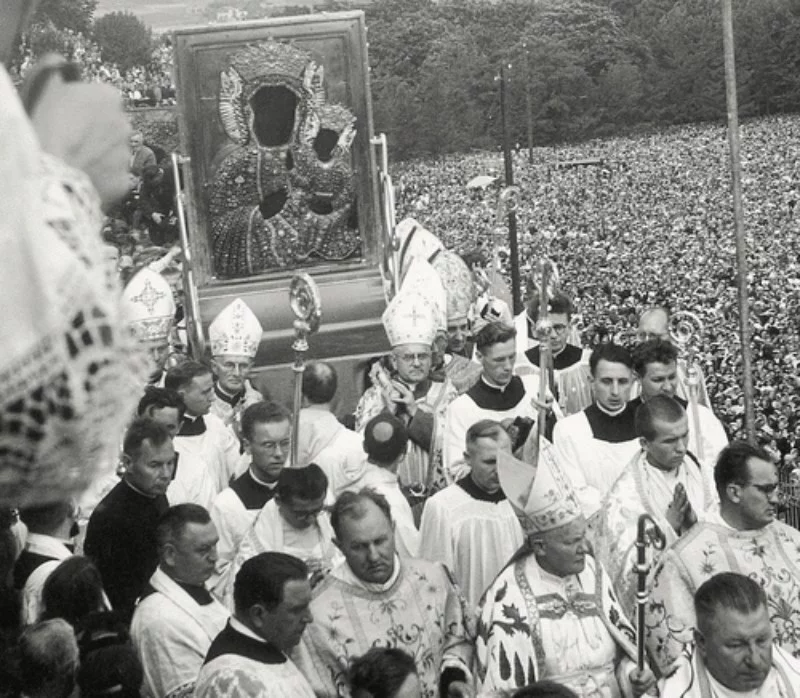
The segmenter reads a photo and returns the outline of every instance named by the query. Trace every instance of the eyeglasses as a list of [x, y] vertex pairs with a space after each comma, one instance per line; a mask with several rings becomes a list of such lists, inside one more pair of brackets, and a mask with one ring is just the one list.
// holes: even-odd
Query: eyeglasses
[[429, 352], [427, 353], [409, 353], [399, 354], [395, 355], [397, 359], [407, 363], [412, 363], [417, 362], [422, 363], [431, 360], [431, 353]]
[[286, 439], [279, 442], [265, 442], [260, 445], [265, 450], [273, 452], [277, 451], [279, 447], [282, 452], [286, 452], [290, 449], [291, 443], [291, 439]]
[[216, 364], [220, 369], [226, 373], [247, 373], [252, 367], [253, 363], [251, 362], [236, 363], [230, 362], [216, 362]]

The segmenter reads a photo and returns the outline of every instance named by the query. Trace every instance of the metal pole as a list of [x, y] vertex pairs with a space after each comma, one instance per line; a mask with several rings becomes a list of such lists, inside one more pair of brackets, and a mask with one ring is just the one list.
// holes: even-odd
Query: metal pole
[[523, 43], [523, 48], [525, 56], [525, 81], [526, 103], [527, 136], [528, 150], [528, 156], [529, 164], [533, 164], [533, 149], [532, 151], [533, 133], [532, 98], [530, 84], [529, 55], [527, 45]]
[[721, 0], [722, 16], [729, 144], [732, 179], [733, 209], [734, 213], [740, 328], [746, 436], [750, 442], [755, 443], [754, 387], [753, 382], [749, 316], [746, 244], [742, 195], [740, 147], [734, 41], [731, 0]]
[[[516, 219], [516, 214], [514, 210], [509, 210], [508, 215], [509, 241], [510, 245], [511, 289], [513, 305], [513, 314], [518, 314], [522, 311], [518, 245]], [[510, 187], [514, 185], [513, 170], [513, 162], [511, 157], [509, 131], [507, 121], [505, 78], [505, 65], [501, 65], [500, 84], [500, 99], [502, 136], [506, 186]]]

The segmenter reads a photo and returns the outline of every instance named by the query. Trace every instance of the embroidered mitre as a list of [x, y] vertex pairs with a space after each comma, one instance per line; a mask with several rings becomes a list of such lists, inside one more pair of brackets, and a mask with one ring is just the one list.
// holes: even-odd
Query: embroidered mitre
[[447, 307], [446, 311], [449, 322], [467, 319], [476, 297], [476, 291], [472, 273], [462, 258], [454, 252], [445, 250], [435, 256], [431, 261], [431, 265], [438, 274], [446, 291]]
[[417, 258], [413, 261], [401, 283], [401, 293], [409, 293], [426, 297], [432, 302], [435, 308], [435, 318], [436, 330], [447, 331], [447, 295], [441, 279], [432, 265], [421, 259]]
[[122, 301], [124, 317], [136, 337], [142, 342], [166, 342], [173, 325], [176, 308], [171, 287], [161, 274], [146, 267], [135, 274], [123, 291]]
[[245, 302], [238, 297], [218, 314], [209, 327], [209, 336], [212, 356], [233, 355], [255, 357], [262, 337], [263, 328], [255, 315]]
[[428, 346], [432, 345], [437, 331], [437, 311], [435, 303], [426, 297], [415, 293], [400, 292], [389, 304], [382, 317], [382, 321], [391, 346], [410, 344], [422, 344]]

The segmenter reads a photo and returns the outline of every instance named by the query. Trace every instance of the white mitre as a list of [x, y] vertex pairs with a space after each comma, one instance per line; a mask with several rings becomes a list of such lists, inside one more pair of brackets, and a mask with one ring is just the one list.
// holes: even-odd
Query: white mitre
[[437, 315], [438, 311], [435, 304], [427, 297], [414, 293], [401, 292], [392, 299], [382, 317], [382, 321], [391, 346], [396, 346], [408, 344], [420, 344], [431, 346], [435, 338], [437, 330]]
[[396, 225], [395, 230], [399, 243], [400, 257], [400, 266], [401, 278], [409, 269], [413, 260], [418, 259], [429, 262], [433, 256], [446, 248], [438, 237], [423, 227], [419, 222], [412, 218], [406, 218]]
[[416, 258], [412, 262], [401, 283], [401, 293], [410, 293], [426, 297], [432, 302], [436, 310], [436, 330], [447, 331], [447, 294], [441, 278], [432, 265], [426, 261]]
[[146, 267], [135, 274], [123, 291], [122, 298], [123, 311], [125, 320], [137, 338], [142, 342], [166, 342], [173, 325], [176, 308], [171, 287], [161, 274]]
[[526, 534], [545, 532], [561, 527], [579, 518], [583, 513], [570, 481], [556, 461], [552, 445], [542, 438], [538, 459], [538, 465], [534, 466], [520, 460], [507, 453], [498, 450], [497, 459], [498, 474], [501, 486], [521, 525]]
[[263, 333], [262, 326], [255, 315], [245, 302], [237, 298], [219, 313], [209, 327], [209, 336], [212, 356], [231, 355], [239, 355], [255, 358]]

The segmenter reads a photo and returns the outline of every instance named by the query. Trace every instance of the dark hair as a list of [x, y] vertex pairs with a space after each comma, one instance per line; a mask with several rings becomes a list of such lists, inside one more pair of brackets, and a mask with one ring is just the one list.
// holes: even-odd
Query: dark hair
[[273, 402], [260, 401], [247, 407], [242, 414], [241, 423], [241, 431], [244, 438], [248, 440], [252, 440], [254, 433], [256, 424], [267, 423], [276, 423], [284, 421], [290, 421], [291, 416], [288, 410], [280, 404]]
[[635, 346], [632, 351], [633, 368], [640, 377], [645, 377], [647, 365], [652, 363], [669, 364], [677, 361], [678, 355], [678, 349], [670, 342], [660, 338], [655, 338], [641, 343]]
[[477, 442], [478, 439], [485, 438], [490, 438], [496, 441], [504, 430], [501, 424], [495, 420], [487, 419], [477, 421], [467, 430], [466, 437], [466, 448], [468, 449]]
[[475, 340], [475, 344], [477, 351], [482, 352], [493, 345], [507, 342], [516, 337], [516, 329], [498, 322], [490, 322], [481, 329], [476, 335]]
[[306, 466], [297, 468], [287, 467], [281, 470], [275, 492], [282, 502], [287, 503], [298, 499], [313, 500], [325, 496], [328, 485], [328, 479], [323, 470], [314, 462]]
[[235, 577], [233, 595], [236, 612], [244, 612], [260, 602], [269, 610], [273, 610], [283, 600], [284, 586], [289, 581], [306, 579], [308, 574], [307, 564], [295, 557], [282, 552], [264, 552], [245, 561]]
[[349, 669], [348, 676], [353, 698], [393, 698], [409, 675], [418, 673], [413, 657], [401, 649], [392, 647], [372, 647], [363, 655], [354, 659]]
[[23, 629], [18, 639], [14, 657], [14, 673], [22, 693], [29, 694], [40, 692], [50, 686], [52, 691], [57, 685], [63, 692], [47, 694], [59, 698], [69, 696], [74, 688], [79, 661], [78, 647], [72, 627], [62, 619], [56, 618], [39, 622]]
[[128, 644], [117, 644], [92, 650], [82, 659], [77, 678], [81, 698], [97, 698], [113, 696], [113, 698], [139, 698], [144, 675], [142, 666], [134, 649]]
[[370, 459], [379, 464], [391, 465], [406, 451], [408, 442], [408, 432], [403, 422], [393, 415], [386, 413], [380, 413], [371, 419], [367, 424], [364, 431], [364, 449]]
[[152, 446], [159, 447], [171, 439], [170, 433], [165, 426], [149, 418], [143, 417], [139, 417], [130, 424], [126, 432], [123, 443], [123, 453], [134, 460], [139, 457], [144, 440], [148, 440]]
[[723, 608], [736, 611], [743, 614], [749, 614], [767, 605], [766, 595], [762, 587], [756, 582], [750, 578], [741, 574], [730, 572], [723, 572], [716, 575], [707, 580], [697, 589], [694, 599], [694, 604], [697, 621], [697, 626], [701, 633], [705, 634], [718, 608]]
[[62, 500], [48, 504], [22, 508], [19, 512], [19, 519], [25, 524], [29, 531], [39, 533], [45, 533], [53, 530], [62, 524], [69, 516], [74, 505], [68, 500]]
[[152, 386], [147, 386], [144, 395], [140, 400], [137, 409], [138, 416], [151, 416], [149, 412], [152, 409], [174, 408], [178, 410], [179, 418], [182, 418], [185, 410], [183, 402], [178, 393], [173, 390]]
[[321, 361], [312, 361], [307, 364], [302, 379], [302, 394], [313, 404], [322, 404], [331, 402], [336, 394], [338, 383], [337, 371], [330, 363]]
[[720, 452], [714, 470], [714, 479], [717, 491], [721, 501], [728, 485], [733, 483], [744, 485], [750, 481], [749, 460], [755, 458], [772, 462], [770, 455], [763, 449], [743, 441], [733, 441]]
[[43, 619], [62, 618], [73, 626], [77, 625], [90, 614], [98, 611], [103, 607], [104, 601], [102, 578], [95, 564], [87, 557], [75, 555], [63, 560], [46, 579], [42, 593]]
[[519, 689], [511, 694], [511, 698], [578, 698], [576, 694], [568, 687], [553, 681], [545, 680], [541, 680]]
[[208, 375], [212, 373], [211, 368], [205, 364], [195, 361], [189, 360], [170, 368], [167, 372], [164, 382], [165, 388], [170, 390], [177, 391], [190, 385], [193, 380], [197, 377]]
[[635, 432], [638, 437], [642, 437], [649, 441], [653, 440], [657, 435], [654, 425], [656, 419], [672, 425], [686, 415], [686, 411], [678, 401], [666, 395], [656, 395], [640, 405], [636, 410], [635, 419]]
[[624, 347], [612, 342], [599, 344], [592, 352], [589, 360], [589, 364], [591, 375], [595, 377], [598, 364], [602, 360], [611, 363], [617, 363], [622, 364], [633, 370], [633, 359], [630, 352]]
[[357, 492], [347, 491], [341, 494], [332, 507], [330, 515], [330, 522], [337, 539], [342, 540], [341, 532], [344, 519], [359, 520], [367, 514], [366, 502], [371, 502], [379, 508], [390, 522], [392, 521], [391, 510], [388, 502], [384, 496], [371, 488], [366, 487]]
[[[575, 310], [571, 299], [563, 291], [555, 291], [548, 301], [548, 314], [565, 314], [569, 320]], [[539, 319], [539, 313], [541, 300], [538, 290], [534, 289], [531, 293], [528, 303], [528, 313], [531, 319], [535, 324]]]
[[185, 503], [172, 506], [160, 517], [156, 530], [156, 539], [160, 550], [167, 544], [173, 543], [181, 537], [188, 524], [198, 524], [205, 525], [211, 522], [210, 513], [203, 507], [193, 503]]

